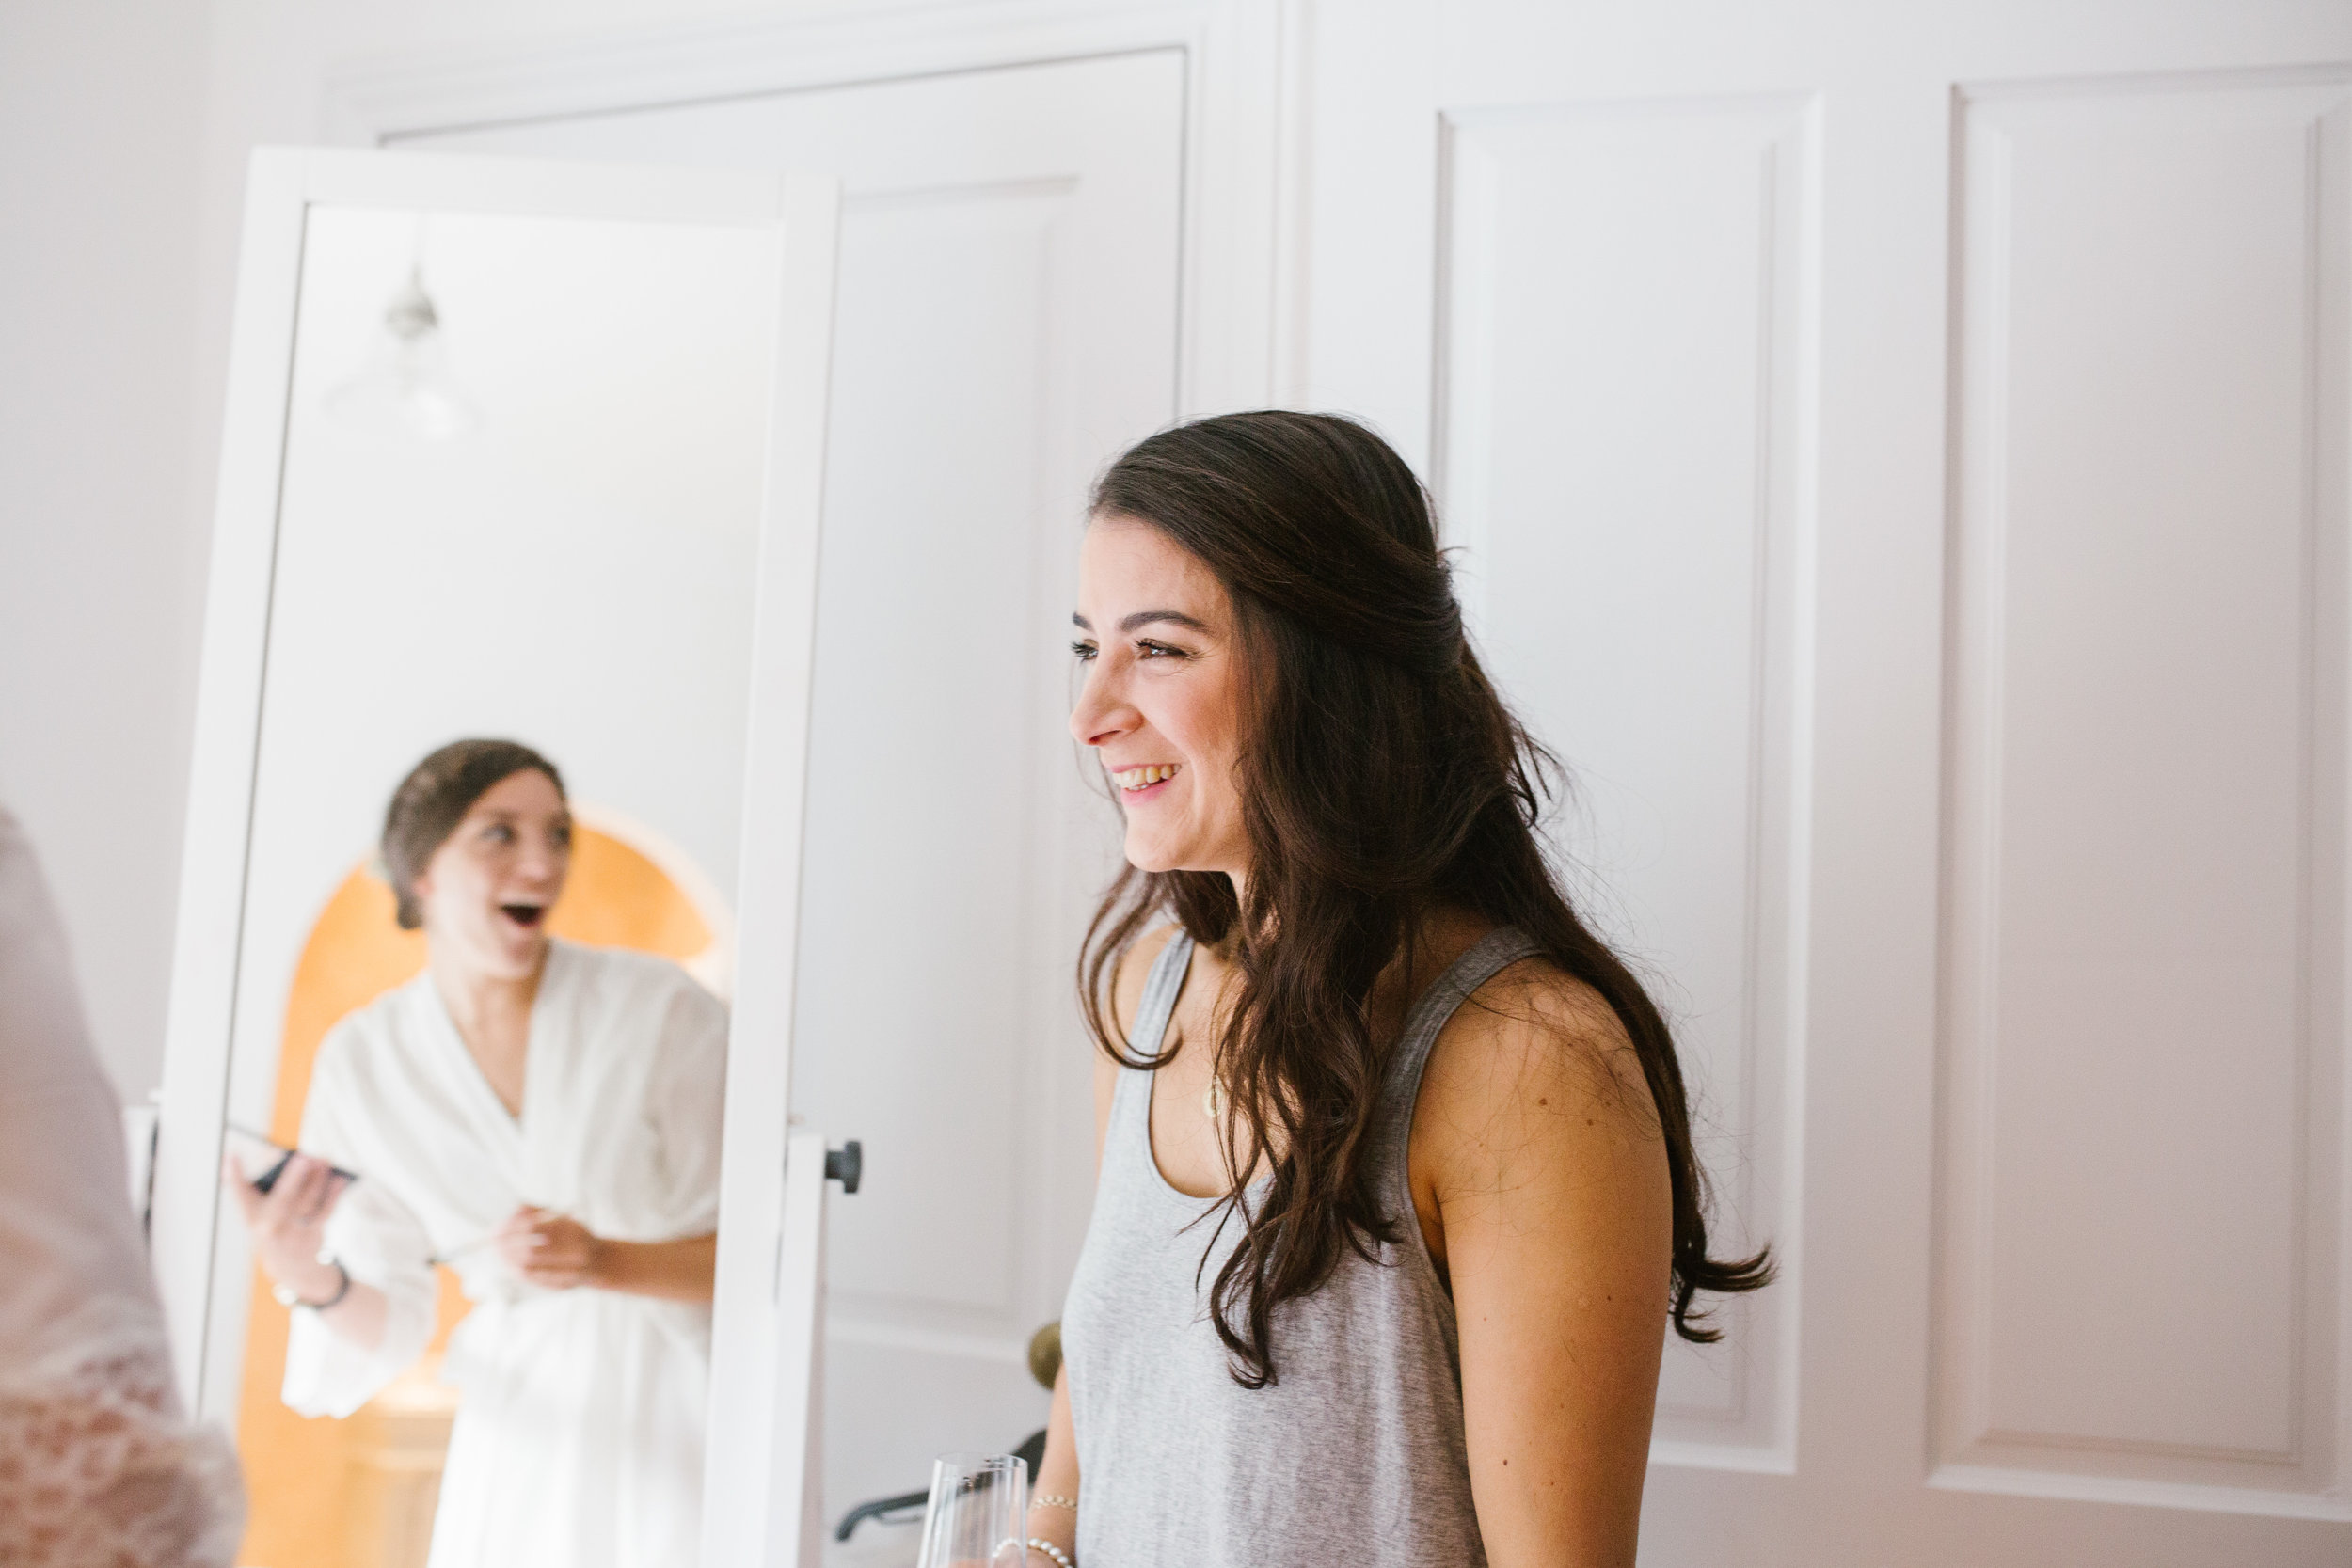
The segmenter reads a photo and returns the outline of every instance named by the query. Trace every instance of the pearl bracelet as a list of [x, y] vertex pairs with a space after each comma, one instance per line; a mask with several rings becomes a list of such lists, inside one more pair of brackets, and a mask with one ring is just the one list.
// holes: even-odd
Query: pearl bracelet
[[1025, 1544], [1028, 1549], [1043, 1553], [1061, 1568], [1074, 1568], [1072, 1559], [1059, 1547], [1041, 1538], [1032, 1537], [1027, 1539]]
[[1032, 1496], [1032, 1506], [1041, 1506], [1064, 1510], [1075, 1513], [1078, 1510], [1078, 1502], [1074, 1499], [1047, 1493], [1037, 1493]]

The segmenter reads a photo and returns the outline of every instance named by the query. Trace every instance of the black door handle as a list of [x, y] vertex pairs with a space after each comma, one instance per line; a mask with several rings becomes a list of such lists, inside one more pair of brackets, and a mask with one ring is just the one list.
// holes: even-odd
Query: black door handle
[[862, 1145], [859, 1140], [848, 1140], [840, 1148], [828, 1150], [825, 1156], [824, 1175], [826, 1179], [840, 1180], [845, 1195], [853, 1195], [858, 1191], [862, 1177]]

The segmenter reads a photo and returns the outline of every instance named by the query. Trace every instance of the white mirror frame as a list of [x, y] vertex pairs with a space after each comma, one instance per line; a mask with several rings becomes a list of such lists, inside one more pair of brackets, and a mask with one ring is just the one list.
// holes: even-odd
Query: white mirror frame
[[307, 210], [311, 204], [770, 228], [780, 237], [779, 304], [759, 539], [721, 1196], [702, 1561], [705, 1568], [758, 1568], [817, 1561], [816, 1477], [823, 1207], [823, 1138], [789, 1125], [791, 1040], [818, 561], [839, 192], [830, 177], [376, 151], [259, 149], [249, 166], [179, 900], [151, 1243], [184, 1402], [203, 1418], [234, 1421], [235, 1389], [208, 1386], [205, 1361], [241, 930]]

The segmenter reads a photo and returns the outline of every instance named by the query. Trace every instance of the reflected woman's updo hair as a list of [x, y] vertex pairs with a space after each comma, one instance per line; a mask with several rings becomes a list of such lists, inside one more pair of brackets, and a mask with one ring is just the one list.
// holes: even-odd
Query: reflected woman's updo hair
[[422, 924], [422, 913], [413, 892], [413, 883], [476, 801], [492, 787], [516, 773], [534, 769], [548, 776], [561, 798], [566, 792], [557, 767], [533, 749], [508, 739], [469, 738], [453, 742], [431, 752], [409, 772], [389, 799], [379, 848], [387, 878], [395, 895], [397, 922], [403, 929], [419, 929]]
[[1573, 909], [1547, 856], [1541, 823], [1562, 771], [1491, 685], [1464, 629], [1428, 499], [1411, 468], [1372, 430], [1338, 416], [1268, 410], [1210, 418], [1153, 435], [1120, 456], [1098, 483], [1091, 514], [1146, 524], [1200, 560], [1231, 594], [1241, 657], [1245, 738], [1237, 777], [1250, 857], [1246, 905], [1222, 873], [1124, 869], [1099, 907], [1080, 961], [1081, 1002], [1098, 1044], [1125, 1066], [1150, 1069], [1168, 1058], [1133, 1054], [1105, 1012], [1111, 975], [1148, 926], [1169, 914], [1200, 943], [1226, 943], [1239, 975], [1216, 1067], [1228, 1088], [1228, 1178], [1270, 1165], [1263, 1200], [1225, 1208], [1242, 1234], [1210, 1291], [1215, 1325], [1245, 1386], [1275, 1381], [1275, 1308], [1317, 1288], [1349, 1250], [1373, 1260], [1400, 1232], [1375, 1184], [1372, 1143], [1390, 1041], [1374, 1037], [1369, 1005], [1376, 981], [1438, 908], [1459, 909], [1526, 933], [1553, 966], [1597, 991], [1621, 1022], [1652, 1102], [1672, 1184], [1672, 1326], [1691, 1340], [1715, 1339], [1695, 1293], [1753, 1291], [1772, 1276], [1769, 1251], [1725, 1259], [1709, 1252], [1706, 1181], [1692, 1147], [1685, 1085], [1670, 1028], [1637, 976]]

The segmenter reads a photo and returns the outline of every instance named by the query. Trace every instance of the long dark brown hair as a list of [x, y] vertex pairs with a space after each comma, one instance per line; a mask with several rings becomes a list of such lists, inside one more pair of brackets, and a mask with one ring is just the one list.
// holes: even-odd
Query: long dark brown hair
[[[1693, 1153], [1684, 1086], [1670, 1029], [1636, 976], [1574, 911], [1545, 857], [1537, 824], [1562, 776], [1558, 762], [1525, 731], [1484, 673], [1466, 638], [1426, 494], [1406, 463], [1372, 431], [1341, 417], [1272, 411], [1209, 418], [1150, 436], [1119, 458], [1097, 483], [1092, 514], [1140, 520], [1193, 554], [1222, 582], [1232, 603], [1246, 687], [1239, 786], [1249, 855], [1246, 910], [1223, 873], [1122, 869], [1093, 917], [1079, 960], [1081, 1002], [1097, 1044], [1123, 1066], [1152, 1070], [1170, 1058], [1135, 1053], [1107, 1015], [1108, 981], [1149, 923], [1169, 913], [1197, 942], [1228, 944], [1238, 976], [1216, 1065], [1229, 1090], [1224, 1148], [1231, 1192], [1218, 1220], [1241, 1230], [1211, 1290], [1212, 1319], [1245, 1387], [1276, 1380], [1271, 1327], [1277, 1307], [1318, 1289], [1349, 1248], [1372, 1262], [1411, 1217], [1387, 1214], [1372, 1176], [1371, 1141], [1389, 1041], [1375, 1037], [1368, 1008], [1375, 982], [1438, 908], [1453, 907], [1523, 931], [1552, 964], [1599, 993], [1622, 1023], [1645, 1078], [1667, 1154], [1673, 1202], [1671, 1321], [1686, 1339], [1720, 1338], [1692, 1307], [1695, 1291], [1747, 1292], [1771, 1281], [1769, 1248], [1740, 1261], [1708, 1256], [1707, 1183]], [[1269, 1163], [1263, 1196], [1241, 1202], [1242, 1177]]]

